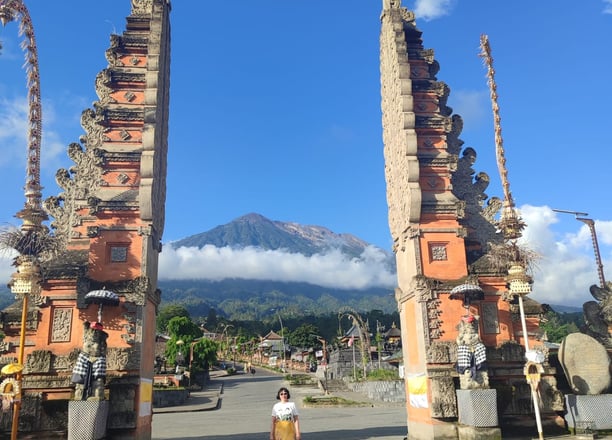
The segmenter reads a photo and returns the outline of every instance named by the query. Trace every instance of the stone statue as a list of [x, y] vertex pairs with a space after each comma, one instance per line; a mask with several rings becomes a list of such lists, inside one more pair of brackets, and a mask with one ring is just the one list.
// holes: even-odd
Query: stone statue
[[107, 342], [108, 334], [104, 332], [102, 324], [98, 322], [91, 323], [85, 320], [84, 327], [83, 346], [72, 372], [72, 382], [75, 383], [75, 400], [86, 400], [90, 399], [105, 400], [104, 390], [106, 375], [106, 360]]
[[478, 334], [478, 330], [477, 321], [474, 316], [469, 315], [462, 318], [458, 326], [459, 333], [456, 340], [457, 344], [457, 370], [460, 375], [460, 387], [462, 390], [473, 389], [485, 389], [489, 388], [489, 382], [486, 361], [486, 348], [482, 342]]
[[583, 332], [596, 339], [608, 348], [612, 348], [612, 335], [610, 334], [609, 327], [612, 323], [612, 288], [608, 282], [605, 288], [594, 285], [590, 286], [590, 294], [598, 301], [589, 301], [583, 304], [583, 310], [585, 321], [585, 327]]

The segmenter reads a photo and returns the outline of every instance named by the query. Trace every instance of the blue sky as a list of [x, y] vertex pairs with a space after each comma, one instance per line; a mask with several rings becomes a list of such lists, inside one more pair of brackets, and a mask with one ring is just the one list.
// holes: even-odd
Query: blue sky
[[[189, 2], [174, 0], [172, 10], [171, 99], [166, 227], [163, 240], [168, 242], [212, 228], [254, 211], [274, 220], [325, 226], [337, 233], [350, 233], [384, 249], [391, 250], [386, 206], [380, 108], [379, 43], [381, 0], [346, 2], [307, 0], [255, 2], [248, 0]], [[415, 10], [426, 48], [433, 48], [441, 67], [437, 78], [451, 86], [449, 105], [464, 118], [463, 141], [479, 153], [474, 168], [491, 176], [490, 196], [501, 196], [494, 149], [492, 117], [484, 66], [479, 56], [479, 35], [488, 33], [495, 63], [505, 148], [512, 193], [528, 226], [524, 239], [542, 255], [535, 277], [533, 298], [548, 303], [580, 304], [591, 299], [587, 287], [598, 282], [590, 234], [572, 215], [554, 213], [551, 208], [583, 211], [595, 220], [604, 268], [608, 273], [612, 260], [612, 209], [608, 200], [609, 174], [612, 152], [609, 144], [609, 107], [612, 85], [607, 79], [611, 66], [612, 2], [555, 0], [500, 2], [486, 0], [404, 1], [404, 6]], [[95, 101], [94, 78], [105, 66], [110, 34], [123, 32], [130, 1], [94, 2], [64, 0], [61, 4], [40, 0], [26, 1], [36, 29], [42, 84], [44, 134], [42, 146], [44, 198], [57, 193], [53, 176], [58, 167], [70, 167], [65, 148], [82, 134], [80, 113]], [[161, 277], [174, 273], [189, 277], [186, 262], [199, 266], [210, 278], [241, 275], [317, 281], [351, 287], [394, 283], [392, 274], [384, 273], [378, 253], [371, 251], [363, 264], [343, 260], [339, 255], [319, 256], [319, 261], [300, 261], [286, 255], [251, 250], [248, 255], [217, 249], [170, 251], [161, 254]], [[16, 23], [10, 23], [0, 31], [3, 48], [0, 61], [0, 173], [5, 184], [1, 196], [0, 225], [19, 224], [13, 216], [23, 206], [26, 124], [25, 76]], [[11, 271], [7, 258], [0, 259], [0, 279], [7, 279]]]

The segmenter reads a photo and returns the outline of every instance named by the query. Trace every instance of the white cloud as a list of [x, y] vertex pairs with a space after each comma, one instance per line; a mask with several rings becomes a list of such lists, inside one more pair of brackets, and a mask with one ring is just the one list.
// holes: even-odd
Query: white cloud
[[[0, 150], [2, 154], [0, 158], [0, 167], [17, 166], [24, 169], [26, 160], [26, 148], [28, 140], [28, 105], [26, 97], [22, 96], [12, 99], [0, 98]], [[65, 160], [67, 144], [61, 141], [60, 136], [56, 131], [49, 129], [56, 119], [56, 113], [52, 103], [44, 102], [43, 107], [44, 121], [41, 149], [41, 166], [44, 170], [54, 174], [57, 169]]]
[[416, 0], [414, 11], [417, 19], [422, 19], [428, 21], [436, 19], [449, 14], [456, 0]]
[[12, 266], [14, 255], [7, 252], [0, 252], [0, 281], [5, 285], [10, 281], [11, 275], [15, 272], [15, 268], [16, 267]]
[[[593, 299], [589, 292], [589, 287], [594, 284], [600, 284], [595, 259], [591, 233], [586, 225], [576, 221], [574, 231], [556, 235], [552, 227], [559, 221], [556, 213], [548, 207], [538, 207], [526, 205], [520, 208], [521, 215], [527, 224], [523, 239], [525, 243], [541, 255], [534, 277], [532, 298], [540, 302], [550, 304], [580, 306], [585, 302]], [[612, 244], [612, 221], [596, 221], [595, 225], [599, 244]], [[606, 247], [600, 245], [600, 250], [606, 251]], [[602, 262], [605, 270], [606, 261]]]
[[605, 4], [603, 12], [605, 14], [612, 14], [612, 0], [603, 0], [604, 6]]
[[483, 122], [489, 122], [488, 117], [491, 111], [489, 92], [486, 90], [476, 91], [459, 90], [450, 92], [449, 99], [449, 104], [452, 108], [454, 113], [459, 115], [463, 118], [465, 132], [469, 129], [473, 130], [483, 125]]
[[16, 60], [23, 59], [23, 51], [20, 49], [18, 40], [8, 37], [10, 38], [0, 38], [0, 43], [1, 47], [0, 50], [0, 54], [2, 61], [11, 61]]
[[28, 111], [27, 101], [25, 96], [17, 99], [11, 100], [4, 98], [0, 98], [0, 149], [2, 153], [0, 156], [0, 167], [10, 165], [14, 165], [16, 161], [22, 169], [25, 164], [27, 139], [28, 127], [27, 117]]
[[362, 289], [370, 287], [392, 287], [396, 285], [396, 276], [385, 268], [385, 256], [382, 251], [372, 246], [367, 248], [359, 259], [351, 259], [337, 250], [324, 254], [318, 254], [310, 257], [280, 250], [267, 250], [251, 247], [238, 250], [227, 247], [220, 248], [210, 245], [199, 249], [194, 247], [173, 249], [169, 246], [165, 247], [160, 256], [160, 279], [198, 279], [219, 280], [227, 278], [237, 278], [294, 282], [307, 282], [327, 287], [351, 289]]

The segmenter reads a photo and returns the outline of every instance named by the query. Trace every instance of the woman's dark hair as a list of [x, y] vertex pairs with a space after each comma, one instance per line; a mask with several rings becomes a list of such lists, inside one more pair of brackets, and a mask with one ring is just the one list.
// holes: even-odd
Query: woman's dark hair
[[280, 400], [280, 394], [281, 392], [285, 392], [287, 393], [287, 397], [288, 399], [290, 398], [290, 394], [289, 390], [285, 387], [281, 387], [278, 391], [276, 397], [277, 400]]

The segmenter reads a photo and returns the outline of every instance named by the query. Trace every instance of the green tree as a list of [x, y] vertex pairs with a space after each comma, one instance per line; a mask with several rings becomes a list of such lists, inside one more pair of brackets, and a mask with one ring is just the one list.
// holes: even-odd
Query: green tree
[[218, 319], [216, 310], [212, 307], [208, 312], [208, 314], [206, 320], [206, 326], [211, 329], [213, 329], [217, 327], [218, 323]]
[[157, 317], [156, 328], [158, 333], [166, 334], [168, 331], [167, 327], [170, 320], [175, 317], [183, 317], [190, 318], [189, 312], [184, 305], [180, 304], [170, 304], [160, 307]]
[[209, 370], [211, 365], [217, 362], [217, 353], [219, 348], [218, 343], [210, 339], [206, 338], [202, 338], [195, 343], [193, 347], [193, 353], [194, 357], [192, 361], [192, 367], [200, 367], [205, 370]]
[[288, 334], [287, 337], [289, 344], [290, 345], [295, 347], [306, 348], [318, 347], [322, 345], [321, 342], [319, 342], [317, 337], [319, 330], [315, 325], [311, 324], [304, 323]]
[[544, 319], [541, 320], [540, 324], [540, 328], [546, 332], [546, 335], [549, 342], [560, 343], [568, 334], [580, 332], [578, 326], [574, 319], [579, 319], [579, 317], [563, 314], [559, 314], [551, 310], [545, 314]]
[[174, 363], [178, 361], [185, 366], [189, 360], [189, 353], [192, 341], [202, 336], [202, 330], [188, 317], [179, 316], [170, 319], [167, 326], [170, 339], [167, 343], [165, 355], [169, 362]]

